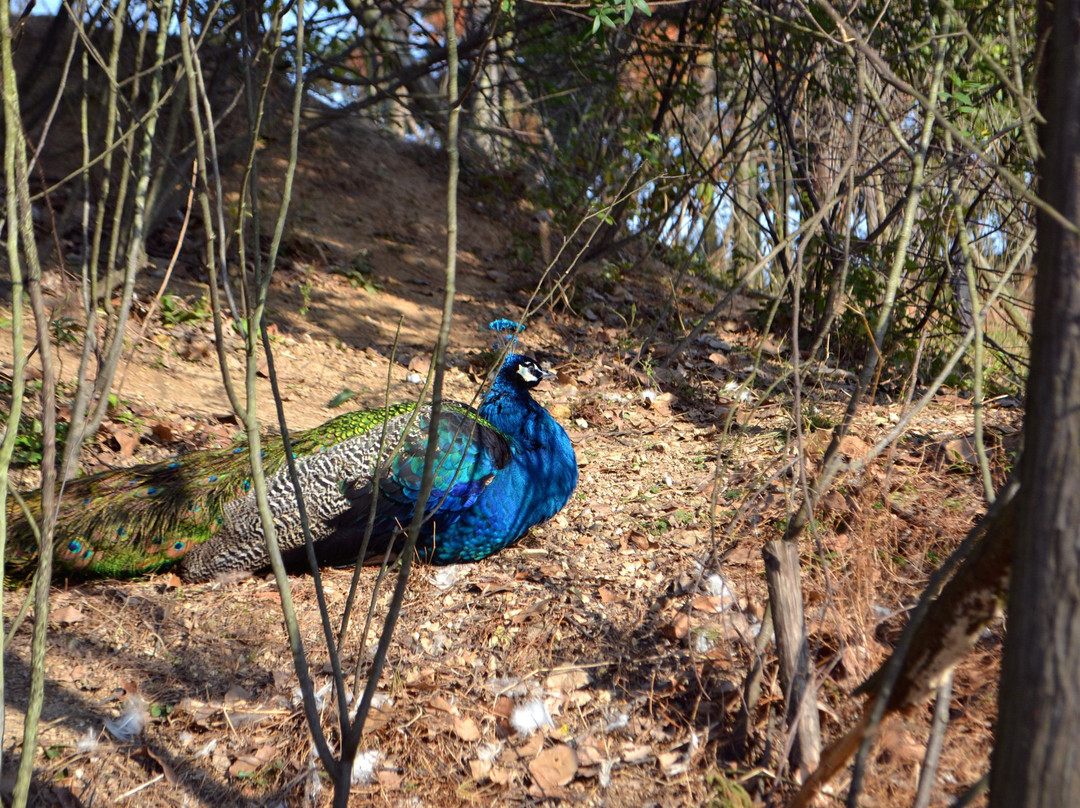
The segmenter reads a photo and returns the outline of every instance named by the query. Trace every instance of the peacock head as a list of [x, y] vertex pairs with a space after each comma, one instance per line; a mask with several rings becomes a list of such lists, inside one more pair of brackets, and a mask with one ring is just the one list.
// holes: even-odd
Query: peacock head
[[496, 384], [519, 390], [530, 390], [536, 387], [542, 380], [557, 378], [555, 373], [540, 366], [536, 360], [521, 354], [509, 354], [506, 358], [497, 377]]

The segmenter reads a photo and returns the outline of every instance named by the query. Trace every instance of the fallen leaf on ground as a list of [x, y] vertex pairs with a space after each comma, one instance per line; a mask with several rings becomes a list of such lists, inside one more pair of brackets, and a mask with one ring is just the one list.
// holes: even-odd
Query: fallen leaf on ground
[[262, 765], [258, 758], [251, 755], [243, 755], [236, 758], [228, 770], [229, 776], [239, 778], [249, 777]]
[[544, 750], [529, 764], [529, 771], [536, 783], [546, 792], [554, 791], [567, 784], [573, 780], [578, 768], [577, 756], [573, 749], [563, 743]]
[[171, 766], [162, 757], [157, 754], [148, 746], [144, 746], [137, 750], [136, 754], [141, 754], [154, 760], [161, 768], [166, 781], [171, 785], [175, 785], [178, 781], [175, 773]]
[[727, 609], [731, 602], [727, 598], [720, 596], [697, 596], [693, 602], [693, 608], [698, 611], [713, 613], [721, 613]]
[[84, 615], [80, 609], [72, 605], [69, 605], [50, 611], [50, 618], [56, 623], [64, 625], [68, 625], [76, 623], [84, 619]]
[[479, 759], [469, 760], [470, 771], [472, 778], [477, 781], [481, 782], [489, 779], [489, 775], [492, 769], [492, 762]]
[[545, 686], [549, 691], [568, 692], [580, 689], [589, 684], [589, 676], [585, 671], [578, 669], [573, 670], [561, 671], [551, 673], [545, 680]]
[[470, 742], [478, 740], [481, 736], [480, 732], [474, 720], [468, 717], [455, 716], [453, 719], [453, 729], [456, 735], [463, 741]]

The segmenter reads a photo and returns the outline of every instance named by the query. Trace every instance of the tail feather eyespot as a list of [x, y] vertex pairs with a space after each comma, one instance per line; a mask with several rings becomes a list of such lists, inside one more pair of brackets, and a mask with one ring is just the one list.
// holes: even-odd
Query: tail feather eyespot
[[65, 563], [72, 568], [78, 569], [88, 565], [94, 553], [92, 547], [82, 541], [73, 538], [63, 545], [58, 549], [57, 556], [58, 560]]

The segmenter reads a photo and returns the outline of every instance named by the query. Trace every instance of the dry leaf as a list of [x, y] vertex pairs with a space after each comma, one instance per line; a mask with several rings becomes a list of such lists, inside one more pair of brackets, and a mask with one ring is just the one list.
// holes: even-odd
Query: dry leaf
[[124, 425], [114, 425], [111, 430], [112, 436], [118, 447], [119, 454], [124, 457], [132, 457], [139, 442], [139, 438], [133, 430]]
[[240, 702], [245, 702], [251, 700], [251, 694], [245, 689], [238, 685], [232, 685], [223, 697], [223, 703], [227, 706], [232, 706]]
[[268, 745], [264, 745], [255, 750], [254, 757], [264, 764], [268, 763], [274, 759], [277, 753], [276, 748]]
[[523, 744], [517, 748], [516, 753], [521, 759], [530, 759], [536, 756], [541, 750], [543, 746], [543, 736], [538, 733], [533, 735]]
[[690, 622], [688, 615], [680, 612], [673, 620], [662, 628], [662, 633], [669, 638], [674, 639], [683, 639], [689, 634]]
[[897, 759], [907, 762], [918, 762], [922, 760], [924, 753], [924, 747], [915, 741], [910, 732], [903, 728], [895, 725], [889, 725], [882, 732], [879, 744], [878, 758], [885, 761]]
[[696, 596], [693, 602], [693, 608], [698, 611], [713, 613], [722, 613], [729, 607], [731, 603], [730, 599], [722, 596]]
[[455, 734], [463, 741], [470, 742], [477, 740], [482, 736], [474, 720], [468, 717], [454, 716], [453, 721], [453, 729]]
[[762, 565], [763, 561], [761, 547], [746, 543], [739, 546], [728, 552], [726, 559], [727, 564], [746, 566]]
[[442, 696], [437, 694], [432, 696], [429, 702], [429, 707], [434, 710], [449, 713], [455, 712], [453, 705]]
[[173, 427], [169, 424], [160, 421], [153, 424], [150, 428], [152, 434], [163, 444], [172, 443], [175, 439], [175, 433]]
[[847, 435], [840, 441], [838, 449], [841, 454], [853, 459], [862, 459], [868, 452], [870, 447], [858, 437], [851, 435]]
[[384, 768], [380, 768], [376, 773], [376, 779], [382, 788], [388, 790], [395, 790], [399, 788], [403, 779], [402, 775], [395, 771]]
[[529, 770], [535, 782], [546, 792], [554, 791], [572, 781], [578, 769], [578, 757], [572, 748], [563, 743], [542, 751], [529, 765]]
[[588, 674], [585, 671], [578, 669], [573, 670], [554, 672], [547, 677], [545, 681], [545, 688], [550, 691], [555, 691], [565, 693], [580, 689], [588, 685], [590, 681]]
[[65, 683], [76, 684], [82, 679], [86, 678], [87, 674], [86, 668], [82, 665], [78, 664], [67, 670], [57, 672], [54, 676], [55, 681]]
[[80, 609], [71, 605], [52, 610], [49, 614], [50, 618], [56, 623], [63, 625], [68, 625], [76, 623], [84, 619], [84, 615]]
[[644, 762], [653, 758], [653, 751], [650, 746], [631, 743], [626, 743], [620, 749], [620, 755], [625, 763], [632, 764], [639, 764]]
[[256, 757], [249, 755], [242, 755], [237, 757], [228, 770], [230, 776], [239, 778], [246, 777], [250, 777], [262, 764]]
[[675, 752], [661, 753], [658, 757], [658, 762], [661, 769], [665, 775], [670, 777], [685, 773], [688, 769], [688, 760], [682, 755]]
[[363, 729], [363, 734], [366, 735], [380, 730], [389, 724], [393, 716], [392, 708], [388, 705], [372, 706], [367, 715]]
[[154, 760], [161, 768], [166, 781], [171, 785], [176, 785], [178, 780], [174, 771], [170, 765], [163, 758], [158, 755], [148, 746], [144, 746], [137, 750], [135, 754], [141, 754]]
[[578, 742], [577, 751], [579, 766], [593, 766], [598, 765], [607, 758], [606, 756], [594, 738], [590, 736]]
[[493, 713], [500, 718], [507, 719], [511, 716], [515, 703], [513, 699], [505, 695], [500, 695], [496, 700], [493, 709]]
[[492, 765], [491, 761], [477, 759], [469, 761], [470, 772], [473, 780], [480, 782], [488, 780], [492, 769]]
[[851, 511], [846, 499], [842, 494], [834, 489], [829, 491], [821, 500], [820, 504], [823, 510], [828, 513], [849, 514]]

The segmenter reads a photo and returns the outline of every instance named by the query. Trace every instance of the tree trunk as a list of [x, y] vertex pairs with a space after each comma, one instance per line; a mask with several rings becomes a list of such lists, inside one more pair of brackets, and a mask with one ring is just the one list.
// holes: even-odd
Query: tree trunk
[[1074, 224], [1072, 232], [1042, 210], [1038, 214], [1038, 269], [1017, 537], [1009, 602], [1008, 633], [999, 699], [999, 720], [991, 781], [991, 808], [1069, 808], [1076, 805], [1080, 788], [1080, 240], [1074, 226], [1080, 220], [1080, 118], [1080, 0], [1042, 1], [1039, 10], [1039, 38], [1048, 37], [1039, 83], [1039, 107], [1047, 121], [1041, 128], [1040, 196]]
[[780, 677], [786, 705], [786, 730], [793, 734], [789, 759], [794, 779], [801, 784], [817, 766], [820, 758], [820, 731], [813, 663], [806, 631], [799, 571], [798, 545], [795, 541], [778, 540], [765, 543], [763, 554], [780, 667]]

